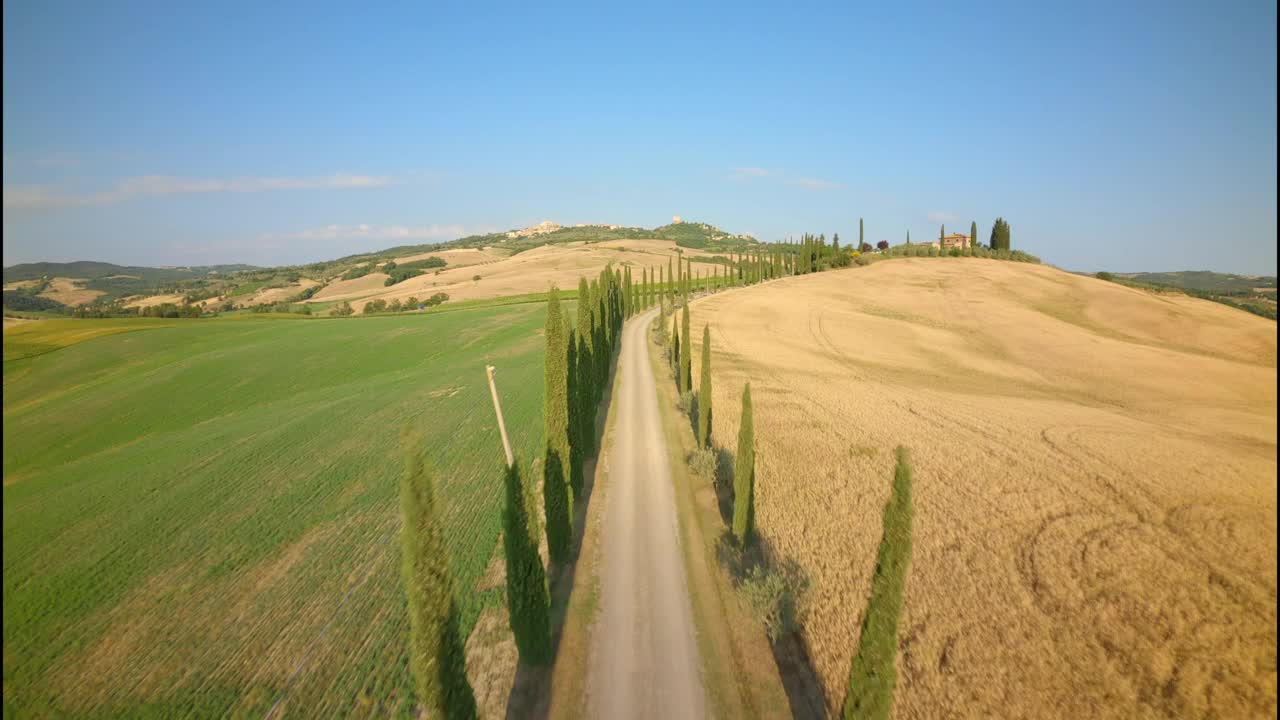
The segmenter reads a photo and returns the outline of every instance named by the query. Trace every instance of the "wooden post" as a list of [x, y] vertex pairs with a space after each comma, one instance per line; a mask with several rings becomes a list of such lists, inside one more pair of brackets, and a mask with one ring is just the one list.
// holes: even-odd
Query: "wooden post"
[[488, 364], [486, 371], [498, 425], [505, 453], [506, 460], [508, 469], [514, 465], [514, 459], [508, 436], [506, 430], [494, 379], [495, 368]]

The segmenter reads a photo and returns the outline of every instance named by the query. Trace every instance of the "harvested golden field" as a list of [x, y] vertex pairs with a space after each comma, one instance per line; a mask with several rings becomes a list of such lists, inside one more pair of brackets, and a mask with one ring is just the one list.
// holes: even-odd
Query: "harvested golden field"
[[313, 301], [323, 301], [336, 300], [365, 295], [372, 293], [383, 287], [388, 275], [379, 271], [349, 280], [337, 280], [327, 285], [313, 296]]
[[123, 307], [130, 308], [146, 308], [168, 303], [180, 304], [186, 296], [181, 294], [161, 294], [163, 295], [143, 296], [132, 296], [126, 299]]
[[[438, 292], [447, 293], [451, 301], [490, 298], [529, 293], [546, 292], [553, 283], [564, 289], [576, 289], [579, 277], [593, 278], [610, 262], [617, 268], [632, 266], [634, 274], [643, 267], [666, 268], [668, 260], [681, 256], [692, 259], [698, 271], [698, 260], [711, 257], [710, 253], [676, 246], [674, 242], [661, 240], [628, 240], [586, 244], [580, 243], [545, 245], [480, 265], [450, 266], [411, 278], [379, 292], [370, 285], [351, 285], [366, 278], [331, 284], [315, 296], [316, 301], [353, 299], [352, 305], [358, 312], [367, 301], [380, 298], [388, 301], [416, 296], [421, 299]], [[386, 274], [372, 273], [368, 277], [379, 277], [379, 287]], [[714, 266], [706, 265], [700, 269], [710, 271]]]
[[41, 281], [38, 279], [25, 280], [15, 281], [3, 284], [3, 290], [9, 291], [21, 289], [38, 285]]
[[39, 296], [51, 299], [64, 305], [72, 307], [91, 302], [105, 293], [97, 290], [85, 289], [81, 284], [87, 280], [59, 277], [55, 277], [50, 280], [49, 285]]
[[237, 299], [237, 305], [252, 306], [284, 302], [306, 289], [319, 285], [318, 281], [307, 278], [303, 278], [295, 283], [290, 283], [282, 287], [272, 288], [264, 288], [257, 291], [250, 297], [242, 300]]
[[408, 256], [395, 258], [396, 263], [408, 263], [438, 257], [445, 260], [449, 267], [462, 267], [499, 261], [508, 256], [508, 252], [493, 248], [460, 248], [455, 249], [431, 252], [426, 252]]
[[1261, 717], [1276, 714], [1277, 462], [1276, 323], [1219, 304], [1183, 297], [1159, 296], [1042, 266], [966, 258], [921, 258], [786, 279], [714, 295], [692, 304], [694, 333], [710, 322], [713, 348], [715, 439], [735, 449], [742, 385], [751, 380], [757, 445], [757, 516], [762, 537], [772, 552], [798, 560], [813, 581], [804, 638], [830, 707], [840, 707], [867, 600], [897, 443], [909, 446], [914, 459], [914, 543], [899, 634], [896, 717]]

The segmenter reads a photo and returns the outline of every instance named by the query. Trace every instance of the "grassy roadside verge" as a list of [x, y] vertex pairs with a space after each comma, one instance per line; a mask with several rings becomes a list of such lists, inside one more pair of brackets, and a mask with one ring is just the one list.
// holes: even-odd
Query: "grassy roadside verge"
[[648, 357], [657, 379], [658, 400], [674, 488], [684, 562], [702, 664], [704, 684], [715, 716], [734, 718], [765, 718], [790, 716], [789, 702], [766, 635], [734, 593], [731, 578], [718, 561], [717, 540], [723, 528], [713, 483], [690, 474], [686, 460], [697, 445], [690, 426], [676, 406], [677, 396], [661, 349], [646, 332]]

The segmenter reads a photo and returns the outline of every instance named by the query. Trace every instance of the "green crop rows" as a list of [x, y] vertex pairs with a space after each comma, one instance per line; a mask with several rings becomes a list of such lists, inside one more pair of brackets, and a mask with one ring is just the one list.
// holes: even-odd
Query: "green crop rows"
[[99, 337], [37, 356], [3, 362], [4, 717], [130, 717], [171, 715], [261, 717], [278, 701], [286, 717], [405, 715], [411, 704], [403, 594], [399, 585], [397, 479], [403, 468], [400, 432], [407, 425], [423, 434], [439, 473], [453, 567], [467, 633], [484, 605], [501, 603], [501, 588], [480, 588], [500, 530], [501, 450], [483, 368], [496, 365], [507, 427], [522, 458], [532, 459], [541, 440], [543, 304], [392, 317], [245, 322], [194, 321]]

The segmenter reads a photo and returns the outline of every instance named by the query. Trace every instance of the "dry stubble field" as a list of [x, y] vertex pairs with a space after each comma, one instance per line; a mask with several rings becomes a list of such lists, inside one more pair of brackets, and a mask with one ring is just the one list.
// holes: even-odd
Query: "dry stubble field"
[[1257, 717], [1276, 713], [1277, 400], [1275, 323], [1222, 305], [1188, 298], [1161, 297], [1042, 266], [964, 258], [892, 260], [868, 267], [786, 279], [712, 296], [692, 305], [695, 333], [712, 324], [717, 442], [735, 448], [742, 383], [752, 380], [757, 446], [759, 528], [772, 551], [798, 559], [814, 581], [805, 639], [831, 707], [840, 704], [869, 589], [896, 443], [911, 446], [915, 465], [914, 547], [901, 622], [895, 717]]

